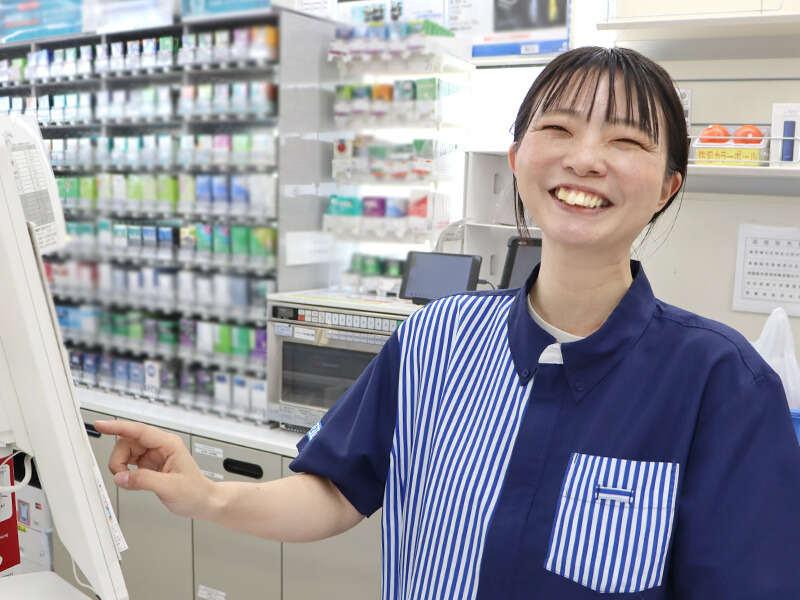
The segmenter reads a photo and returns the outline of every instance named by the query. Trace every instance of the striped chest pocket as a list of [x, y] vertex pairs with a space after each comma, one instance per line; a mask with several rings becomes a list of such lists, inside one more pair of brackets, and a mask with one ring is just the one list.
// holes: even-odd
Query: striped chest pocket
[[673, 523], [679, 474], [679, 463], [637, 461], [573, 453], [563, 480], [559, 503], [551, 533], [545, 565], [547, 570], [601, 593], [636, 593], [661, 585]]

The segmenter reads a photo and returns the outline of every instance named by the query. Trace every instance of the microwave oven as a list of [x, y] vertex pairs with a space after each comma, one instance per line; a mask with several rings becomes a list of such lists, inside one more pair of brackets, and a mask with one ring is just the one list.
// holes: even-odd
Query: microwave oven
[[309, 291], [273, 294], [268, 297], [267, 332], [269, 343], [267, 366], [268, 392], [268, 419], [286, 429], [303, 432], [316, 424], [357, 379], [403, 320], [421, 307], [408, 301], [388, 298], [367, 297], [328, 291]]

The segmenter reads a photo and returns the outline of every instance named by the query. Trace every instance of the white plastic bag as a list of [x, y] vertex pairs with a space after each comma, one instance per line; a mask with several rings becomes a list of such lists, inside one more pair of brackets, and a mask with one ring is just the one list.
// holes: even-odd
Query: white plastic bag
[[772, 311], [765, 324], [760, 336], [753, 344], [759, 353], [781, 378], [790, 408], [800, 410], [800, 367], [796, 359], [793, 335], [788, 316], [783, 308], [778, 307]]

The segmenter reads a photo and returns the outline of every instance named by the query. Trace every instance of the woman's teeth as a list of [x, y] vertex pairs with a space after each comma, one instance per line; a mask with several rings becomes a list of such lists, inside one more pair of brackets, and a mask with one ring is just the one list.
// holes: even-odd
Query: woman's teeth
[[593, 194], [572, 189], [559, 187], [554, 191], [557, 198], [567, 204], [581, 207], [594, 208], [609, 206], [609, 202], [603, 198]]

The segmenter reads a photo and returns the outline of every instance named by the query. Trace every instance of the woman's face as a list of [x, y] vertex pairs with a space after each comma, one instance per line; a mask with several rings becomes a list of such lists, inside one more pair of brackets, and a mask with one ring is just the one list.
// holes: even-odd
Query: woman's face
[[[608, 77], [601, 76], [591, 114], [592, 98], [588, 96], [594, 86], [589, 85], [574, 105], [557, 107], [547, 113], [535, 115], [521, 142], [510, 150], [509, 159], [525, 209], [542, 232], [546, 245], [551, 248], [556, 245], [570, 251], [590, 250], [593, 257], [614, 259], [627, 257], [632, 243], [654, 215], [680, 186], [681, 174], [665, 176], [667, 160], [665, 126], [662, 119], [660, 125], [660, 142], [656, 143], [644, 132], [631, 124], [605, 122], [608, 93]], [[621, 83], [621, 78], [617, 78], [615, 95], [617, 104], [615, 115], [625, 115], [626, 94]]]

